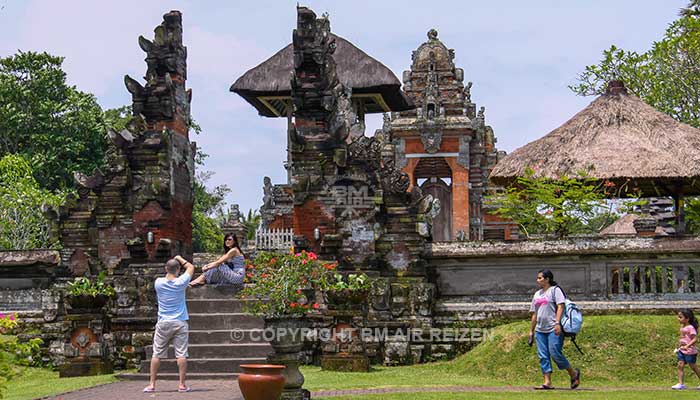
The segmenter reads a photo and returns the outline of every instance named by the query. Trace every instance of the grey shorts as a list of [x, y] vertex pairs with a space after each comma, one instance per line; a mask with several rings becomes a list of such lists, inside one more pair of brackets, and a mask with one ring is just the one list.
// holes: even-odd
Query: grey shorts
[[189, 334], [188, 325], [188, 321], [174, 320], [165, 320], [157, 322], [153, 340], [153, 358], [167, 358], [168, 346], [172, 341], [176, 358], [188, 358], [188, 338]]

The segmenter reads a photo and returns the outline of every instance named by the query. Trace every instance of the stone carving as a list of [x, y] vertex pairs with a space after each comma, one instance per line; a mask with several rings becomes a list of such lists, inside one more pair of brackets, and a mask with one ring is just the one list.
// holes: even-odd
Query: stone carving
[[473, 82], [469, 81], [465, 87], [464, 86], [464, 91], [465, 103], [469, 104], [470, 103], [472, 102], [471, 97], [471, 89], [473, 85]]
[[428, 39], [431, 40], [437, 40], [438, 36], [438, 34], [437, 30], [433, 29], [430, 29], [427, 34]]
[[408, 161], [406, 157], [405, 150], [405, 140], [402, 138], [398, 138], [393, 141], [394, 146], [395, 150], [395, 162], [396, 168], [402, 169], [406, 166]]
[[438, 129], [432, 128], [434, 129], [428, 129], [422, 132], [420, 137], [426, 152], [431, 153], [435, 153], [439, 151], [442, 141], [442, 132]]
[[262, 209], [269, 209], [274, 208], [275, 204], [274, 199], [273, 188], [270, 177], [265, 176], [263, 180], [264, 185], [263, 188], [263, 204]]
[[469, 152], [469, 144], [470, 138], [466, 136], [460, 136], [459, 141], [459, 151], [457, 159], [457, 163], [463, 167], [468, 169], [470, 161]]
[[186, 60], [187, 52], [186, 47], [182, 45], [182, 31], [181, 14], [177, 11], [172, 11], [164, 16], [164, 22], [153, 30], [155, 35], [153, 42], [140, 35], [139, 39], [139, 45], [146, 54], [147, 71], [145, 76], [146, 85], [142, 86], [139, 82], [126, 75], [124, 79], [127, 90], [132, 94], [133, 102], [132, 108], [135, 115], [143, 114], [148, 121], [160, 119], [172, 119], [177, 113], [177, 108], [181, 108], [189, 123], [189, 104], [191, 100], [191, 90], [185, 90], [184, 83], [186, 79]]

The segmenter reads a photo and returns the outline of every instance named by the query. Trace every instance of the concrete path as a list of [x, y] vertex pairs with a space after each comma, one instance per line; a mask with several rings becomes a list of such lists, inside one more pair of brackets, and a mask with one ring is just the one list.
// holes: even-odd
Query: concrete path
[[148, 383], [143, 381], [123, 381], [80, 390], [48, 398], [58, 400], [131, 400], [152, 399], [165, 400], [169, 399], [188, 400], [243, 400], [236, 380], [192, 380], [187, 383], [193, 390], [188, 393], [177, 393], [178, 381], [158, 381], [156, 393], [143, 393], [142, 390]]
[[[222, 380], [200, 380], [188, 382], [194, 391], [185, 394], [177, 392], [177, 381], [163, 381], [158, 383], [158, 391], [154, 393], [142, 393], [141, 391], [147, 382], [135, 381], [124, 381], [76, 391], [49, 398], [57, 400], [94, 400], [154, 399], [165, 400], [171, 399], [184, 400], [204, 400], [243, 400], [236, 381]], [[312, 392], [312, 398], [331, 398], [337, 396], [392, 393], [447, 392], [534, 392], [533, 387], [504, 386], [498, 387], [451, 386], [449, 387], [414, 387], [325, 391]], [[634, 390], [634, 388], [618, 387], [598, 387], [594, 388], [580, 387], [577, 392], [623, 391]], [[642, 390], [670, 390], [670, 387], [647, 387]], [[555, 392], [571, 391], [567, 388], [555, 389]]]

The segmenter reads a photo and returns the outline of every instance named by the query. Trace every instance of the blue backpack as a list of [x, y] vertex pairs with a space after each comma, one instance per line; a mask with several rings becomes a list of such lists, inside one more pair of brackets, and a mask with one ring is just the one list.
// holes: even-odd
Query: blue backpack
[[[575, 303], [568, 298], [562, 288], [557, 285], [554, 290], [558, 287], [561, 291], [565, 298], [564, 306], [564, 310], [561, 318], [560, 323], [564, 337], [570, 337], [572, 342], [578, 351], [583, 354], [580, 348], [576, 342], [576, 336], [581, 331], [583, 320], [583, 316], [581, 311]], [[552, 301], [555, 302], [555, 310], [556, 308], [556, 301], [553, 293]]]

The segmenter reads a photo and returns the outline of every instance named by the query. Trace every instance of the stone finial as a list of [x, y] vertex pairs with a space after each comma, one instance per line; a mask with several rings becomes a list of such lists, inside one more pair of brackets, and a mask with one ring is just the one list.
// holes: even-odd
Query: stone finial
[[434, 29], [430, 29], [427, 34], [428, 39], [433, 40], [437, 40], [438, 36], [438, 31], [433, 28]]
[[607, 84], [606, 94], [615, 94], [613, 95], [622, 94], [627, 94], [628, 92], [622, 80], [612, 80]]

